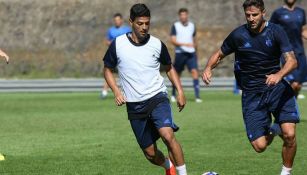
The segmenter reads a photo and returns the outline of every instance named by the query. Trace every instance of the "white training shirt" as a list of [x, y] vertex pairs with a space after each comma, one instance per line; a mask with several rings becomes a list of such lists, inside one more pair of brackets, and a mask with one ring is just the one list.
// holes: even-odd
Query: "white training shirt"
[[[194, 37], [196, 34], [196, 28], [193, 22], [188, 22], [187, 25], [184, 25], [179, 21], [178, 21], [174, 23], [171, 29], [171, 35], [176, 37], [177, 42], [182, 43], [193, 43], [194, 41]], [[183, 53], [187, 52], [188, 53], [193, 53], [195, 52], [195, 48], [194, 47], [178, 46], [180, 47], [176, 47], [175, 52], [178, 53]]]
[[127, 102], [140, 102], [148, 99], [152, 97], [160, 92], [166, 92], [167, 89], [164, 83], [164, 78], [160, 74], [160, 62], [164, 65], [171, 65], [171, 59], [167, 49], [164, 43], [154, 36], [148, 35], [148, 38], [144, 42], [140, 44], [133, 42], [130, 37], [131, 33], [118, 36], [111, 44], [106, 53], [103, 60], [106, 67], [114, 69], [116, 66], [118, 69], [119, 78], [123, 94], [126, 98]]

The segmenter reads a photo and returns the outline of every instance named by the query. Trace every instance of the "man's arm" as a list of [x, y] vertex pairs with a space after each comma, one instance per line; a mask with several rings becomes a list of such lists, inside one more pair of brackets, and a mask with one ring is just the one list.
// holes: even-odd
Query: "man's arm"
[[166, 68], [166, 73], [169, 79], [176, 88], [178, 93], [177, 100], [177, 105], [179, 109], [179, 111], [180, 113], [183, 109], [186, 103], [186, 101], [184, 93], [179, 77], [177, 73], [172, 65], [167, 65]]
[[114, 94], [115, 98], [115, 101], [116, 105], [120, 106], [126, 103], [126, 99], [125, 98], [122, 94], [118, 86], [117, 85], [117, 84], [112, 72], [112, 69], [109, 68], [105, 66], [104, 69], [104, 77], [107, 83], [112, 90]]
[[5, 58], [8, 65], [9, 61], [9, 56], [4, 52], [0, 49], [0, 56]]
[[296, 59], [293, 51], [289, 52], [287, 52], [283, 54], [284, 57], [286, 62], [280, 71], [274, 74], [267, 75], [266, 84], [270, 86], [272, 85], [276, 85], [282, 78], [288, 74], [297, 67], [297, 61]]
[[302, 32], [302, 36], [306, 41], [307, 39], [307, 25], [304, 25], [303, 28]]
[[222, 52], [220, 48], [219, 50], [218, 50], [210, 57], [204, 70], [202, 76], [202, 78], [205, 84], [209, 85], [211, 81], [212, 74], [212, 70], [216, 67], [225, 56]]

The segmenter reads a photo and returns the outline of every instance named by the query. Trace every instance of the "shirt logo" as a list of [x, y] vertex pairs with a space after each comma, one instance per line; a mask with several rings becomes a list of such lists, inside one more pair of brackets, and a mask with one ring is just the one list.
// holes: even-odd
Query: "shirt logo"
[[290, 19], [290, 16], [288, 15], [284, 15], [283, 18], [286, 19]]
[[272, 43], [271, 39], [266, 39], [266, 44], [268, 47], [272, 47], [273, 44]]
[[253, 46], [248, 42], [247, 41], [244, 45], [244, 48], [251, 48]]

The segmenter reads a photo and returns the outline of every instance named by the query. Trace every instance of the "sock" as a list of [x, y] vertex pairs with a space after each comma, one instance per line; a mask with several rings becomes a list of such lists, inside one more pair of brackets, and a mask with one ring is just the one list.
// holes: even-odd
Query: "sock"
[[292, 168], [288, 168], [283, 165], [282, 170], [280, 175], [291, 175], [291, 172]]
[[193, 85], [196, 99], [197, 98], [200, 98], [199, 91], [200, 89], [199, 84], [199, 80], [198, 79], [194, 79], [193, 81]]
[[172, 96], [174, 96], [175, 98], [176, 94], [176, 90], [175, 86], [172, 86]]
[[160, 165], [163, 167], [167, 170], [171, 168], [173, 165], [171, 161], [169, 160], [171, 159], [166, 158], [164, 164]]
[[176, 169], [178, 173], [178, 175], [187, 175], [186, 165], [184, 163], [184, 165], [176, 167]]

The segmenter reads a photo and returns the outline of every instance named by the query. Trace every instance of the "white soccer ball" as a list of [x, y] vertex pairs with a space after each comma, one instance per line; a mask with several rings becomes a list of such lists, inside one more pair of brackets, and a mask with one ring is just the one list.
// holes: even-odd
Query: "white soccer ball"
[[203, 174], [201, 175], [220, 175], [218, 173], [210, 171], [211, 172], [206, 172]]

